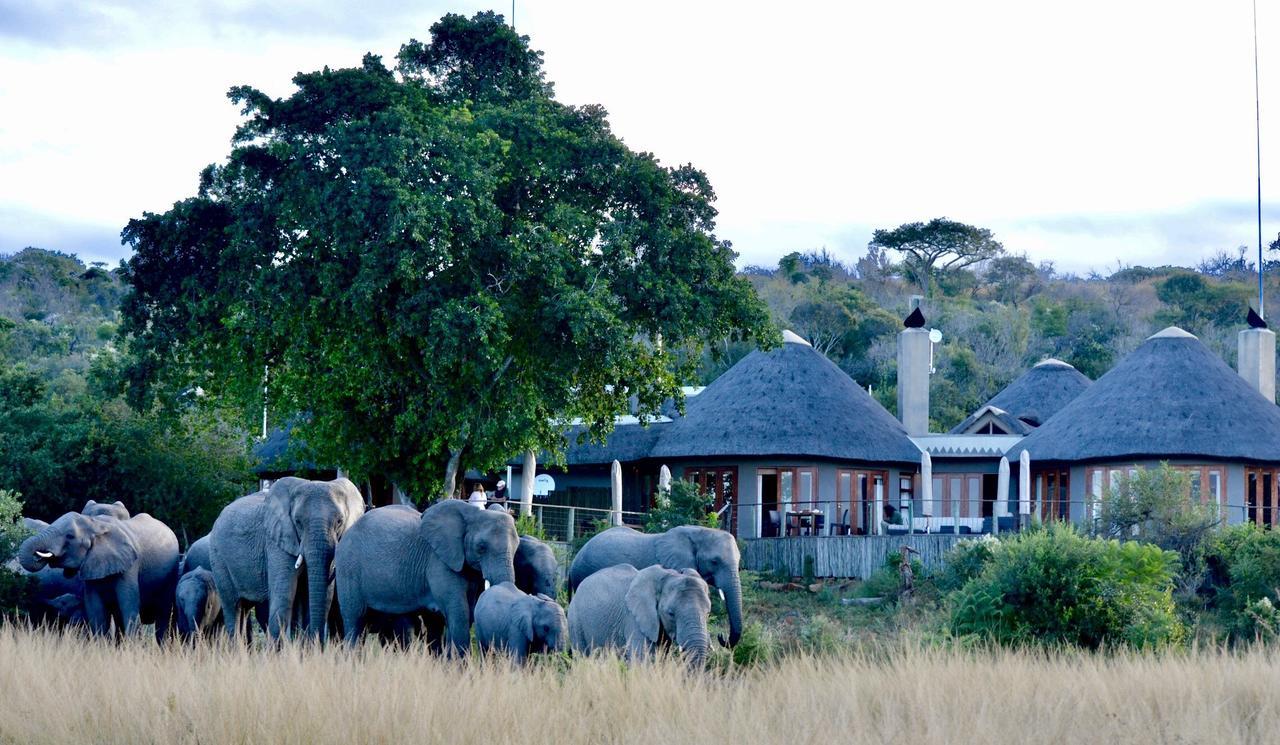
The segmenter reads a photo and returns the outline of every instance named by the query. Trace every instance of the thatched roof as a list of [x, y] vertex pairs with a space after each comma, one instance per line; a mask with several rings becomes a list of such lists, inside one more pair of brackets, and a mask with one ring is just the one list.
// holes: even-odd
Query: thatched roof
[[1007, 453], [1012, 462], [1025, 448], [1034, 462], [1124, 461], [1145, 458], [1198, 458], [1251, 462], [1280, 462], [1280, 407], [1267, 400], [1191, 334], [1173, 327], [1154, 335]]
[[782, 346], [769, 352], [754, 351], [729, 369], [697, 396], [687, 401], [686, 415], [665, 426], [651, 454], [655, 458], [743, 456], [781, 456], [810, 457], [876, 463], [918, 464], [921, 454], [899, 422], [837, 366], [797, 336], [787, 332]]
[[1047, 359], [1034, 366], [991, 399], [983, 406], [950, 431], [953, 435], [965, 433], [985, 414], [989, 414], [1001, 424], [1009, 434], [1028, 434], [1046, 421], [1089, 387], [1091, 380], [1068, 363], [1055, 359]]
[[664, 428], [670, 427], [670, 420], [650, 423], [646, 426], [636, 423], [617, 424], [603, 445], [592, 442], [589, 438], [579, 445], [577, 440], [584, 428], [573, 426], [566, 435], [567, 444], [566, 457], [566, 465], [610, 464], [614, 459], [623, 462], [640, 460], [648, 457]]
[[255, 465], [252, 471], [261, 476], [276, 474], [324, 470], [310, 458], [305, 443], [294, 437], [294, 420], [285, 422], [284, 427], [272, 428], [265, 439], [255, 444], [252, 449]]

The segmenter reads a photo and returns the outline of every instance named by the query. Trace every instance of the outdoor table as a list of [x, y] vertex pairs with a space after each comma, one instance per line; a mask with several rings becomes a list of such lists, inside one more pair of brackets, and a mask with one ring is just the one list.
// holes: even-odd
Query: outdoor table
[[810, 510], [790, 510], [786, 511], [787, 521], [787, 535], [815, 535], [817, 518], [824, 513], [820, 510], [812, 509]]

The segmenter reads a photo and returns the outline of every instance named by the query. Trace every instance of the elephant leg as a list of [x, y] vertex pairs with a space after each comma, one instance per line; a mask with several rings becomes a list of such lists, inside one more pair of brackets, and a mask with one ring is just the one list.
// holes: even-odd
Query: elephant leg
[[289, 632], [293, 618], [293, 608], [299, 575], [295, 557], [279, 550], [268, 550], [269, 619], [267, 632], [270, 638], [276, 641]]
[[[141, 610], [141, 600], [136, 570], [120, 578], [115, 584], [116, 599], [123, 635], [132, 636], [138, 631], [141, 626], [140, 614]], [[157, 618], [157, 627], [162, 626], [161, 622]]]
[[109, 633], [111, 620], [107, 606], [102, 596], [94, 589], [86, 587], [84, 594], [84, 603], [85, 615], [91, 632], [96, 635], [105, 636]]

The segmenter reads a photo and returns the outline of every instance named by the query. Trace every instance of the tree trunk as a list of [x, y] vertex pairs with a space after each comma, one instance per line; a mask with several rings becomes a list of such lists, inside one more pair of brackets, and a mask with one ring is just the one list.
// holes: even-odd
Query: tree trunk
[[452, 450], [446, 469], [443, 485], [443, 491], [442, 498], [446, 499], [451, 498], [455, 495], [457, 484], [458, 474], [463, 450], [460, 446], [458, 449]]

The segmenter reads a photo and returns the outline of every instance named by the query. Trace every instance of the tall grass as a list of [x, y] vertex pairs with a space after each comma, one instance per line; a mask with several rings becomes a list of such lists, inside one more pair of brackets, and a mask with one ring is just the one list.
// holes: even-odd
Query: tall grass
[[1280, 725], [1280, 657], [1268, 651], [1096, 655], [909, 649], [894, 653], [792, 658], [758, 669], [691, 675], [676, 661], [633, 667], [605, 659], [546, 664], [519, 671], [497, 661], [448, 662], [416, 650], [398, 651], [369, 644], [355, 651], [294, 648], [272, 652], [227, 645], [161, 649], [141, 638], [120, 645], [7, 627], [0, 631], [0, 741], [18, 743], [484, 743], [911, 743], [1244, 743], [1275, 741]]

